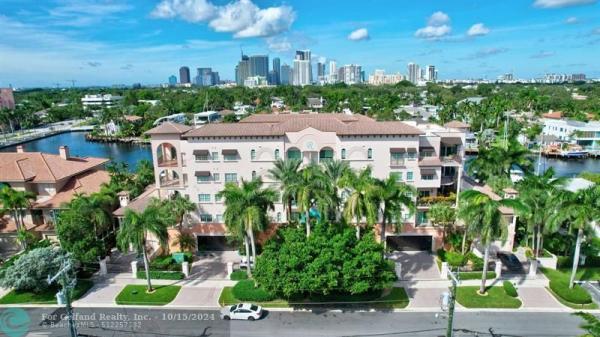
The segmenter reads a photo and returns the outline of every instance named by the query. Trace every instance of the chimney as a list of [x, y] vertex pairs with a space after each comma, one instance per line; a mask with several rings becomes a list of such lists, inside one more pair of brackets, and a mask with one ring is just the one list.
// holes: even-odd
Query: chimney
[[25, 152], [23, 146], [21, 145], [17, 145], [16, 148], [16, 152], [19, 153], [23, 153]]
[[67, 160], [69, 159], [69, 151], [68, 146], [60, 146], [59, 149], [59, 154], [62, 159]]
[[124, 207], [128, 206], [130, 200], [130, 196], [128, 192], [126, 191], [121, 191], [123, 192], [119, 192], [118, 195], [120, 207]]

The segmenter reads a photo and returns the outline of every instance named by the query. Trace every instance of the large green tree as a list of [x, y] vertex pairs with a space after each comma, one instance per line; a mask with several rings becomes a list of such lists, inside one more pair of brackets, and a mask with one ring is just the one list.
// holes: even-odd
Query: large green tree
[[375, 180], [372, 176], [372, 171], [371, 166], [359, 171], [350, 170], [340, 179], [340, 186], [344, 189], [345, 199], [344, 211], [343, 213], [345, 218], [348, 223], [354, 222], [356, 229], [356, 237], [360, 239], [361, 221], [365, 217], [367, 225], [372, 225], [377, 221], [379, 205], [378, 200], [379, 200], [380, 190]]
[[[20, 232], [27, 229], [24, 223], [25, 211], [31, 207], [32, 203], [35, 199], [35, 194], [28, 191], [21, 191], [13, 189], [7, 186], [0, 187], [0, 201], [2, 209], [9, 211], [16, 225], [17, 231]], [[26, 241], [21, 241], [22, 249], [26, 249]]]
[[279, 182], [281, 191], [281, 198], [286, 207], [286, 217], [288, 222], [291, 222], [292, 206], [293, 202], [296, 197], [297, 191], [299, 187], [301, 161], [297, 159], [280, 159], [275, 162], [274, 167], [268, 170], [270, 178]]
[[416, 208], [413, 196], [415, 193], [415, 189], [404, 183], [397, 181], [396, 177], [392, 175], [386, 179], [382, 180], [377, 179], [376, 184], [377, 190], [375, 191], [377, 200], [381, 208], [382, 219], [381, 223], [380, 242], [385, 245], [387, 225], [390, 222], [397, 223], [402, 222], [402, 212], [407, 211], [411, 214], [415, 212]]
[[334, 201], [333, 190], [333, 186], [319, 165], [311, 164], [302, 169], [300, 173], [300, 178], [295, 189], [296, 191], [296, 200], [299, 212], [304, 213], [304, 219], [306, 230], [306, 235], [309, 236], [311, 231], [310, 210], [316, 206], [320, 212], [322, 217], [326, 217], [329, 209]]

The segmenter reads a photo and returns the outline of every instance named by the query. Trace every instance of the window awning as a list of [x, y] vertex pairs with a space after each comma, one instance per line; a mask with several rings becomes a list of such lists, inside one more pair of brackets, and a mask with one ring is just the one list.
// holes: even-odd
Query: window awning
[[428, 146], [424, 146], [420, 147], [420, 150], [423, 151], [429, 151], [434, 150], [434, 147]]
[[404, 148], [390, 148], [390, 152], [393, 153], [402, 153], [406, 152], [406, 149]]
[[211, 175], [210, 171], [195, 171], [195, 176], [209, 176]]
[[236, 149], [223, 149], [222, 152], [223, 155], [236, 155], [238, 154], [238, 150]]
[[436, 170], [432, 169], [421, 169], [421, 175], [434, 175], [436, 174]]
[[417, 149], [415, 148], [407, 148], [407, 152], [417, 152]]
[[446, 138], [442, 138], [441, 142], [448, 145], [461, 145], [462, 143], [462, 139], [459, 137], [450, 137]]
[[194, 150], [193, 153], [193, 155], [198, 156], [206, 156], [210, 154], [209, 150]]

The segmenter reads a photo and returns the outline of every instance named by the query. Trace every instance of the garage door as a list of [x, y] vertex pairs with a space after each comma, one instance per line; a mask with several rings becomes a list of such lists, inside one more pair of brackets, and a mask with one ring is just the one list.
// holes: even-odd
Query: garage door
[[431, 251], [432, 243], [432, 236], [424, 235], [405, 235], [401, 236], [387, 236], [387, 246], [393, 250], [404, 251]]
[[199, 251], [224, 251], [237, 250], [228, 240], [227, 236], [197, 236], [197, 247]]

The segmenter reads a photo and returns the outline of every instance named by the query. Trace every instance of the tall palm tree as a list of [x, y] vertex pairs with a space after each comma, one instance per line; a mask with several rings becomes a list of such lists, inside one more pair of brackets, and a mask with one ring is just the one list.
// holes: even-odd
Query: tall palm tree
[[275, 163], [273, 168], [268, 170], [270, 178], [279, 182], [281, 186], [282, 198], [286, 206], [286, 217], [289, 223], [290, 222], [292, 211], [292, 203], [297, 193], [298, 183], [300, 179], [300, 167], [302, 162], [297, 159], [287, 159], [289, 160], [278, 159]]
[[435, 203], [432, 205], [427, 213], [427, 215], [430, 220], [432, 224], [439, 225], [443, 226], [443, 233], [442, 240], [445, 244], [448, 230], [448, 226], [449, 227], [454, 224], [456, 217], [456, 213], [454, 209], [450, 203]]
[[358, 172], [351, 170], [347, 172], [340, 181], [340, 185], [345, 191], [347, 195], [343, 212], [347, 222], [351, 223], [353, 219], [356, 229], [356, 233], [357, 239], [360, 239], [360, 231], [361, 227], [360, 223], [363, 217], [366, 217], [367, 224], [372, 225], [377, 221], [378, 209], [378, 195], [380, 195], [379, 188], [371, 174], [372, 170], [370, 166]]
[[[35, 201], [35, 194], [28, 191], [21, 191], [15, 190], [7, 186], [5, 186], [0, 189], [0, 203], [2, 204], [2, 208], [10, 212], [15, 222], [17, 232], [19, 232], [26, 229], [24, 222], [25, 211], [31, 207], [33, 199]], [[20, 242], [24, 249], [26, 249], [26, 242]]]
[[412, 197], [414, 194], [414, 188], [402, 182], [398, 182], [394, 176], [391, 176], [383, 180], [376, 179], [377, 189], [379, 203], [381, 206], [381, 211], [382, 217], [380, 238], [381, 243], [385, 245], [386, 237], [386, 227], [388, 222], [393, 222], [402, 221], [401, 216], [403, 210], [405, 209], [412, 213], [416, 210], [416, 207]]
[[489, 256], [489, 250], [492, 242], [500, 239], [505, 240], [507, 233], [507, 223], [500, 210], [501, 207], [509, 207], [515, 210], [523, 210], [524, 206], [516, 199], [496, 199], [476, 190], [468, 190], [461, 193], [460, 202], [459, 217], [465, 221], [469, 232], [477, 234], [481, 244], [484, 248], [484, 262], [480, 292], [482, 294], [486, 292], [486, 284]]
[[350, 169], [348, 162], [339, 160], [330, 160], [323, 163], [323, 172], [325, 176], [329, 181], [332, 185], [332, 191], [331, 195], [333, 203], [331, 208], [335, 211], [336, 221], [339, 221], [340, 215], [340, 198], [338, 188], [340, 180]]
[[117, 243], [121, 250], [126, 251], [131, 244], [138, 252], [142, 254], [143, 258], [147, 282], [147, 292], [154, 292], [151, 282], [149, 271], [149, 263], [146, 244], [147, 242], [147, 235], [150, 234], [154, 236], [162, 246], [166, 245], [168, 240], [168, 234], [167, 229], [172, 223], [168, 217], [165, 217], [165, 210], [160, 201], [154, 198], [144, 211], [138, 213], [130, 209], [126, 210], [123, 220], [117, 234]]
[[307, 237], [310, 236], [311, 225], [310, 222], [310, 209], [317, 206], [322, 213], [326, 212], [327, 208], [331, 206], [333, 198], [332, 185], [318, 165], [312, 164], [302, 169], [300, 173], [300, 178], [296, 191], [296, 199], [299, 211], [304, 213]]
[[524, 147], [515, 141], [510, 141], [505, 146], [493, 145], [488, 148], [484, 147], [480, 149], [477, 157], [470, 164], [468, 168], [469, 174], [476, 177], [482, 181], [486, 181], [493, 177], [497, 179], [499, 178], [510, 179], [510, 171], [513, 166], [518, 166], [525, 172], [531, 171], [532, 167], [532, 163], [529, 158], [530, 152]]
[[548, 226], [553, 230], [557, 230], [567, 222], [571, 231], [576, 231], [576, 244], [573, 257], [572, 273], [570, 278], [569, 287], [572, 288], [574, 283], [579, 262], [581, 246], [585, 230], [593, 230], [594, 225], [600, 221], [600, 185], [595, 185], [585, 189], [574, 192], [565, 192], [555, 199], [558, 205], [557, 210], [548, 218]]
[[[224, 203], [226, 207], [224, 214], [224, 219], [230, 231], [235, 235], [243, 237], [246, 247], [246, 256], [248, 260], [248, 266], [247, 270], [249, 277], [251, 274], [252, 262], [256, 262], [256, 251], [254, 233], [255, 231], [264, 229], [268, 221], [267, 211], [274, 209], [274, 203], [278, 197], [278, 192], [271, 188], [262, 188], [263, 183], [259, 177], [250, 181], [242, 180], [240, 185], [232, 183], [227, 183], [224, 189], [217, 194], [224, 198]], [[252, 250], [252, 260], [250, 257], [249, 245]]]
[[[183, 233], [183, 224], [185, 217], [188, 213], [196, 210], [196, 205], [192, 202], [186, 197], [184, 197], [179, 194], [175, 194], [175, 196], [171, 199], [169, 203], [171, 209], [175, 216], [178, 227], [180, 237]], [[182, 240], [179, 240], [179, 247], [182, 252], [183, 250]]]
[[532, 245], [535, 256], [538, 257], [543, 248], [543, 234], [547, 232], [549, 228], [546, 226], [549, 218], [556, 212], [556, 205], [553, 200], [560, 194], [564, 192], [563, 188], [566, 182], [566, 178], [555, 178], [553, 168], [551, 168], [540, 175], [527, 174], [525, 178], [518, 182], [516, 186], [519, 191], [519, 198], [527, 207], [528, 211], [521, 215], [533, 232], [533, 243]]

